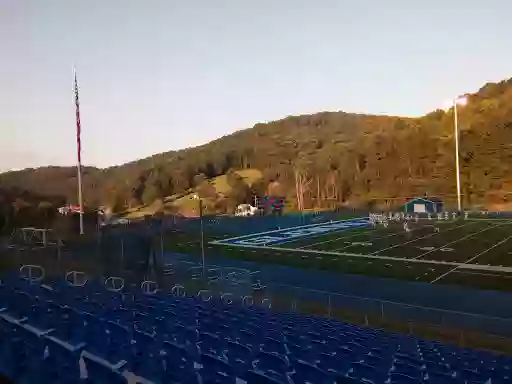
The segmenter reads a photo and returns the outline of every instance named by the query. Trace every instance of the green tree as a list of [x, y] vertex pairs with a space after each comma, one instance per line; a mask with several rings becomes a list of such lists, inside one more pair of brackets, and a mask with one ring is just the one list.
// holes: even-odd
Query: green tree
[[40, 218], [42, 225], [46, 228], [48, 228], [53, 220], [55, 216], [55, 212], [57, 211], [57, 208], [53, 206], [54, 205], [50, 202], [46, 201], [41, 201], [38, 205], [38, 215], [41, 219]]
[[142, 201], [145, 205], [149, 205], [153, 203], [156, 199], [161, 199], [162, 197], [162, 192], [158, 184], [152, 183], [147, 183], [145, 187], [144, 192], [142, 196]]

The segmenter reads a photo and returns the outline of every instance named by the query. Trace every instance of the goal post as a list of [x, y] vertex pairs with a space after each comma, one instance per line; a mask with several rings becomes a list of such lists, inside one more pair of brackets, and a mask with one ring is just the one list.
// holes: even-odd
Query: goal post
[[54, 239], [53, 235], [53, 231], [51, 229], [31, 227], [25, 227], [23, 228], [19, 228], [14, 230], [10, 237], [8, 247], [11, 248], [46, 248], [46, 247], [58, 245], [58, 241]]

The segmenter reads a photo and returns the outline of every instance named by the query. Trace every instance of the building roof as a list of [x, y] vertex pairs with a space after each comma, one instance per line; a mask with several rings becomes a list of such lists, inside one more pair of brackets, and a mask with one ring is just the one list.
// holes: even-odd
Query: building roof
[[437, 204], [443, 203], [443, 200], [439, 198], [435, 197], [430, 197], [424, 197], [412, 198], [407, 201], [407, 204], [416, 201], [422, 201], [429, 202]]

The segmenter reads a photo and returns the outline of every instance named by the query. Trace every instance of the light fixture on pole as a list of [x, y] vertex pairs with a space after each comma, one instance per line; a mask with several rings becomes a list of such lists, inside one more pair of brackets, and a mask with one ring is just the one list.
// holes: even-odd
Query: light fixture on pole
[[460, 213], [462, 212], [461, 191], [460, 172], [459, 157], [459, 140], [458, 117], [458, 113], [457, 106], [463, 106], [467, 104], [467, 97], [460, 97], [452, 100], [449, 104], [454, 110], [453, 115], [454, 113], [454, 125], [455, 147], [456, 171], [457, 198], [457, 204], [458, 212]]
[[199, 210], [200, 226], [201, 246], [202, 267], [202, 272], [204, 278], [205, 275], [205, 259], [204, 238], [203, 217], [203, 210], [202, 199], [196, 194], [194, 194], [193, 197], [194, 199], [199, 201]]

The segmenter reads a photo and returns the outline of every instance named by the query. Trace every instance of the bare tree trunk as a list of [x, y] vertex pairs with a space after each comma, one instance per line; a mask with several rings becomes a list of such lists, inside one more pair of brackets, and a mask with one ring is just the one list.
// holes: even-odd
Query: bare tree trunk
[[321, 203], [320, 186], [320, 178], [318, 174], [317, 176], [317, 207], [320, 208], [321, 208]]
[[299, 182], [299, 177], [298, 172], [295, 168], [294, 170], [295, 188], [297, 205], [297, 209], [300, 210], [300, 194], [299, 187], [300, 183]]
[[301, 170], [297, 167], [294, 167], [295, 183], [296, 194], [297, 200], [297, 207], [300, 211], [304, 210], [304, 194], [307, 190], [312, 180], [310, 179], [308, 180], [305, 172]]

